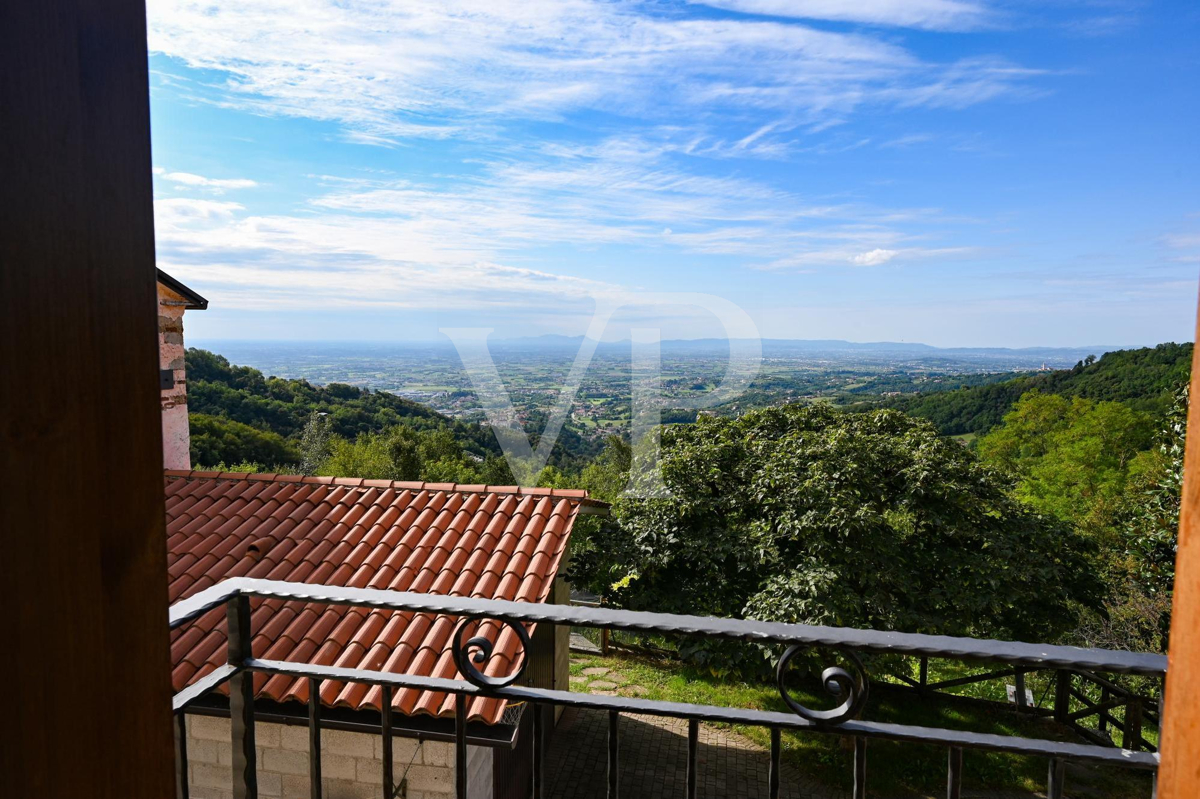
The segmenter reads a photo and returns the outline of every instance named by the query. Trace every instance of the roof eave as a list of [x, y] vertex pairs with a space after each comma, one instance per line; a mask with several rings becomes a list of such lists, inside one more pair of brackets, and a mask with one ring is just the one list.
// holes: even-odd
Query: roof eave
[[157, 281], [185, 299], [184, 308], [190, 310], [205, 310], [208, 306], [208, 300], [159, 268], [157, 272]]

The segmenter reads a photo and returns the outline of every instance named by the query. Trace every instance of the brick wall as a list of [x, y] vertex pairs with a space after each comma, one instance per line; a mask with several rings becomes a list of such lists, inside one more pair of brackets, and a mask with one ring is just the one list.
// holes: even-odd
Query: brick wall
[[164, 469], [190, 469], [190, 442], [186, 392], [185, 351], [183, 336], [184, 299], [159, 283], [158, 288], [158, 313], [160, 369], [173, 371], [174, 385], [169, 389], [161, 389], [161, 396]]
[[[322, 729], [322, 770], [324, 799], [379, 799], [382, 795], [382, 740], [380, 735]], [[256, 725], [259, 796], [286, 799], [308, 799], [310, 792], [308, 765], [308, 727], [260, 723]], [[227, 718], [187, 715], [190, 796], [196, 799], [232, 799], [230, 723]], [[454, 794], [453, 743], [434, 741], [418, 742], [413, 739], [394, 737], [394, 773], [397, 784], [407, 776], [407, 799], [446, 799]], [[485, 747], [469, 747], [468, 770], [481, 779], [468, 780], [472, 799], [488, 799], [491, 795], [491, 750]]]

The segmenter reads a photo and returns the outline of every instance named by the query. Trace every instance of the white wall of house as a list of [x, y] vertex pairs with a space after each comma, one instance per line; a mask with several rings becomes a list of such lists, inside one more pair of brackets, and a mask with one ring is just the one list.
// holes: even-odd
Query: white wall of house
[[[322, 733], [322, 779], [325, 799], [379, 799], [382, 795], [382, 738], [377, 734], [324, 729]], [[255, 726], [259, 796], [286, 799], [310, 799], [307, 726], [260, 723]], [[232, 799], [230, 719], [189, 714], [187, 718], [190, 797], [197, 799]], [[454, 794], [454, 747], [450, 742], [428, 741], [421, 743], [409, 738], [393, 737], [394, 777], [398, 785], [403, 777], [407, 780], [407, 799], [446, 799]], [[489, 747], [468, 747], [468, 783], [470, 799], [492, 799], [492, 751]]]

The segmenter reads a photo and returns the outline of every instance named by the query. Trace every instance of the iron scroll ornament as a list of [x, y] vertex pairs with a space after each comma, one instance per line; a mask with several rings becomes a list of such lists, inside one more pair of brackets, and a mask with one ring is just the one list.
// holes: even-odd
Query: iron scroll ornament
[[791, 710], [803, 718], [818, 724], [835, 725], [857, 716], [866, 702], [868, 691], [866, 671], [860, 659], [851, 650], [842, 653], [852, 664], [855, 674], [851, 675], [847, 670], [837, 666], [828, 667], [822, 672], [821, 682], [826, 691], [836, 698], [846, 697], [837, 707], [827, 710], [813, 710], [802, 705], [791, 696], [785, 684], [786, 669], [793, 657], [807, 647], [800, 645], [792, 645], [784, 652], [776, 667], [776, 680], [782, 698]]
[[485, 636], [475, 636], [463, 642], [463, 638], [468, 628], [474, 622], [486, 620], [482, 617], [471, 617], [464, 620], [456, 630], [453, 640], [453, 656], [459, 671], [467, 681], [481, 688], [494, 689], [506, 687], [516, 682], [525, 670], [531, 650], [531, 640], [524, 626], [517, 622], [502, 619], [499, 623], [513, 630], [519, 638], [521, 646], [520, 666], [510, 676], [490, 677], [484, 674], [475, 664], [486, 664], [494, 650], [494, 643]]

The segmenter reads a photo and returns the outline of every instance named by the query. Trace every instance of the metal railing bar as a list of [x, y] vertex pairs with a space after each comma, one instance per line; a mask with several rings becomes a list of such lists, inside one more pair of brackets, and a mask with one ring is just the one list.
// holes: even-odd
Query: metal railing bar
[[1049, 763], [1047, 786], [1047, 799], [1063, 799], [1063, 793], [1065, 786], [1065, 771], [1066, 761], [1060, 758], [1052, 758]]
[[866, 799], [866, 738], [856, 737], [854, 741], [854, 756], [853, 799]]
[[174, 719], [174, 737], [176, 772], [175, 776], [176, 790], [176, 799], [188, 799], [190, 782], [189, 775], [187, 745], [187, 738], [186, 715], [181, 712], [176, 712]]
[[308, 711], [309, 733], [309, 760], [310, 794], [311, 799], [322, 799], [323, 787], [322, 783], [321, 726], [321, 709], [320, 692], [321, 680], [311, 677], [308, 681], [309, 692]]
[[224, 664], [195, 682], [187, 686], [172, 697], [172, 709], [176, 712], [183, 710], [197, 700], [231, 679], [238, 670], [237, 666], [230, 664]]
[[773, 727], [770, 732], [770, 765], [768, 785], [769, 791], [769, 799], [779, 799], [780, 791], [780, 781], [781, 732], [779, 728]]
[[205, 612], [236, 593], [261, 597], [329, 604], [348, 604], [414, 612], [483, 617], [498, 620], [684, 634], [698, 634], [768, 643], [806, 644], [817, 647], [884, 653], [931, 656], [961, 660], [994, 661], [1043, 668], [1063, 667], [1158, 676], [1165, 674], [1167, 662], [1163, 655], [1052, 645], [745, 620], [715, 618], [584, 607], [316, 585], [246, 578], [231, 578], [171, 607], [171, 627]]
[[697, 764], [699, 721], [693, 717], [688, 723], [688, 749], [686, 793], [687, 799], [696, 799], [698, 780]]
[[950, 747], [948, 751], [947, 799], [960, 799], [962, 787], [963, 751], [962, 747]]
[[381, 690], [381, 718], [382, 770], [383, 795], [384, 799], [394, 799], [395, 794], [393, 740], [393, 686], [384, 685]]
[[513, 686], [486, 690], [464, 681], [402, 674], [396, 674], [265, 659], [252, 659], [245, 662], [246, 668], [257, 672], [401, 687], [471, 696], [482, 695], [505, 699], [628, 713], [767, 727], [775, 726], [836, 734], [851, 735], [1043, 756], [1060, 756], [1071, 759], [1118, 764], [1128, 767], [1154, 769], [1159, 764], [1156, 754], [1128, 752], [1107, 746], [1096, 746], [1047, 740], [868, 721], [848, 721], [835, 725], [816, 724], [791, 713], [711, 706]]
[[608, 784], [607, 793], [608, 799], [619, 799], [619, 721], [620, 715], [618, 711], [610, 710], [608, 716], [608, 757], [607, 780]]
[[[233, 799], [258, 799], [256, 758], [253, 674], [242, 668], [236, 668], [229, 682], [230, 705], [231, 759]], [[252, 635], [249, 596], [237, 595], [227, 600], [228, 664], [237, 667], [252, 659]]]
[[542, 799], [543, 795], [544, 771], [544, 765], [543, 748], [544, 744], [543, 721], [543, 711], [554, 712], [552, 707], [546, 708], [539, 704], [532, 704], [531, 709], [533, 714], [532, 727], [532, 782], [533, 788], [532, 799]]
[[169, 608], [169, 629], [174, 629], [224, 604], [232, 597], [242, 593], [241, 584], [242, 578], [230, 578], [199, 592], [192, 596], [174, 603]]
[[455, 754], [455, 787], [457, 799], [467, 799], [468, 793], [468, 774], [466, 732], [467, 722], [466, 695], [460, 693], [455, 696]]

